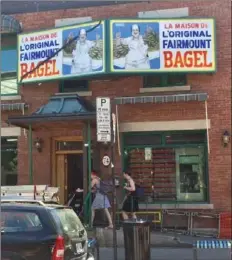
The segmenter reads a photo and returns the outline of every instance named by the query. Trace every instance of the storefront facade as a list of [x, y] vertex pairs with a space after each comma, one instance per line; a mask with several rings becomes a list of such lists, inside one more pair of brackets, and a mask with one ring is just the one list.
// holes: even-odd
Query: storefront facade
[[21, 134], [21, 130], [20, 127], [11, 126], [6, 123], [8, 116], [13, 115], [22, 115], [26, 109], [26, 104], [22, 102], [17, 85], [17, 42], [17, 34], [21, 32], [21, 26], [19, 21], [13, 17], [6, 15], [1, 15], [1, 114], [2, 118], [1, 131], [1, 185], [16, 185], [18, 180], [17, 162], [18, 154], [18, 138]]
[[[56, 70], [49, 74], [50, 81], [43, 81], [44, 74], [41, 69], [41, 80], [36, 76], [34, 82], [29, 76], [21, 82], [20, 93], [22, 103], [29, 104], [24, 116], [6, 114], [12, 127], [21, 127], [21, 133], [18, 140], [18, 184], [30, 183], [58, 185], [62, 187], [63, 201], [67, 199], [68, 192], [78, 186], [87, 187], [88, 174], [91, 168], [98, 169], [105, 178], [110, 177], [110, 168], [103, 166], [101, 160], [109, 151], [105, 145], [96, 142], [95, 100], [99, 95], [112, 98], [112, 106], [118, 120], [118, 132], [115, 150], [115, 171], [120, 177], [123, 170], [130, 171], [138, 184], [144, 187], [149, 208], [173, 208], [178, 201], [178, 207], [184, 209], [212, 209], [223, 211], [231, 211], [231, 143], [223, 144], [223, 134], [231, 132], [231, 95], [230, 91], [231, 71], [231, 27], [224, 19], [225, 15], [230, 19], [229, 3], [213, 1], [199, 2], [187, 2], [182, 3], [149, 3], [107, 6], [95, 12], [94, 8], [67, 10], [62, 16], [60, 11], [31, 13], [14, 16], [22, 23], [25, 32], [55, 28], [61, 19], [87, 16], [94, 20], [101, 18], [107, 23], [100, 33], [100, 41], [119, 32], [123, 35], [123, 29], [114, 31], [113, 22], [126, 24], [127, 20], [107, 21], [111, 17], [119, 16], [136, 19], [130, 23], [139, 24], [138, 18], [158, 19], [174, 17], [179, 18], [197, 17], [214, 18], [216, 27], [215, 35], [216, 51], [209, 55], [215, 55], [216, 63], [209, 69], [205, 66], [194, 71], [180, 71], [176, 66], [176, 74], [172, 71], [157, 73], [133, 71], [133, 66], [128, 71], [120, 69], [123, 53], [115, 53], [117, 60], [112, 67], [108, 63], [115, 43], [111, 42], [111, 51], [105, 53], [101, 63], [94, 63], [96, 70], [90, 75], [76, 78], [54, 77]], [[27, 71], [29, 65], [22, 65], [21, 75]], [[153, 62], [152, 68], [163, 65]], [[82, 28], [88, 29], [89, 24], [83, 24]], [[144, 30], [142, 23], [138, 29]], [[203, 54], [199, 59], [207, 59]], [[68, 36], [68, 29], [63, 34]], [[66, 67], [66, 75], [70, 67]], [[125, 29], [129, 34], [129, 27]], [[214, 56], [210, 57], [214, 63]], [[197, 5], [202, 5], [200, 10]], [[108, 64], [105, 68], [104, 62]], [[24, 44], [26, 39], [24, 34]]]

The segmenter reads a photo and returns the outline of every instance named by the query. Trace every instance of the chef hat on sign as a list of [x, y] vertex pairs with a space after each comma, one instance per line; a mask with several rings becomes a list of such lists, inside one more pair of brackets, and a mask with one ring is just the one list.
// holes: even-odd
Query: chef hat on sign
[[132, 25], [132, 30], [139, 30], [140, 32], [140, 28], [139, 25], [135, 24]]
[[86, 36], [86, 30], [85, 29], [81, 29], [79, 34], [81, 35], [82, 33], [82, 35], [85, 34]]

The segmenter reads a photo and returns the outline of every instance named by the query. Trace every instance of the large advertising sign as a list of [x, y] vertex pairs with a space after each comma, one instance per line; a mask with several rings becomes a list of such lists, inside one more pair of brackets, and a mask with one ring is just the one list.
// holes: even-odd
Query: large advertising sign
[[[51, 80], [95, 74], [105, 73], [106, 66], [105, 61], [105, 21], [100, 22], [92, 22], [84, 24], [80, 24], [73, 26], [23, 34], [18, 35], [18, 82], [28, 83], [29, 82]], [[67, 46], [57, 53], [64, 45]], [[66, 45], [69, 41], [71, 44]]]
[[216, 68], [215, 41], [215, 23], [214, 19], [198, 19], [189, 18], [185, 19], [165, 19], [161, 20], [147, 19], [138, 19], [110, 20], [110, 71], [115, 73], [142, 72], [192, 72], [214, 72]]

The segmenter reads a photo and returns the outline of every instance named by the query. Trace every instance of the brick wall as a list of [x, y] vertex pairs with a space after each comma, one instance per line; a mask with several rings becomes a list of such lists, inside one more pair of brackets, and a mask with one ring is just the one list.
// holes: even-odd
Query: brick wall
[[[14, 15], [18, 20], [23, 23], [24, 30], [34, 30], [54, 27], [55, 23], [55, 19], [90, 16], [94, 19], [105, 19], [113, 17], [136, 17], [139, 11], [145, 11], [174, 8], [189, 7], [190, 16], [203, 17], [213, 17], [216, 19], [217, 55], [217, 73], [210, 75], [206, 75], [196, 74], [187, 76], [189, 83], [192, 87], [192, 92], [206, 92], [209, 94], [208, 109], [208, 116], [211, 120], [211, 128], [209, 132], [210, 142], [209, 168], [210, 188], [210, 202], [214, 204], [217, 209], [228, 210], [231, 208], [231, 144], [225, 149], [221, 143], [221, 136], [224, 130], [231, 132], [231, 26], [230, 22], [231, 16], [230, 0], [225, 0], [221, 1], [215, 0], [198, 0], [194, 1], [172, 1], [129, 4], [79, 9], [64, 10]], [[161, 104], [127, 105], [119, 107], [120, 121], [135, 121], [189, 119], [204, 119], [205, 115], [204, 104], [194, 103], [179, 103], [177, 104]], [[131, 77], [113, 78], [109, 81], [94, 80], [90, 82], [90, 89], [93, 94], [92, 99], [99, 95], [104, 95], [112, 97], [119, 96], [133, 96], [138, 94], [139, 90], [142, 86], [142, 77], [137, 76]], [[42, 138], [46, 140], [46, 146], [43, 153], [39, 154], [35, 154], [35, 172], [37, 183], [42, 183], [49, 180], [50, 168], [49, 158], [50, 154], [49, 146], [50, 144], [49, 137], [56, 132], [57, 135], [71, 135], [74, 129], [64, 129], [60, 128], [52, 130], [47, 127], [47, 132], [39, 133]], [[44, 83], [39, 86], [34, 84], [22, 87], [21, 94], [24, 101], [30, 105], [29, 113], [31, 113], [48, 100], [48, 97], [58, 91], [58, 82]], [[19, 166], [20, 182], [25, 183], [28, 177], [27, 144], [25, 137], [21, 136], [19, 144]], [[120, 171], [121, 160], [117, 157], [116, 171]]]

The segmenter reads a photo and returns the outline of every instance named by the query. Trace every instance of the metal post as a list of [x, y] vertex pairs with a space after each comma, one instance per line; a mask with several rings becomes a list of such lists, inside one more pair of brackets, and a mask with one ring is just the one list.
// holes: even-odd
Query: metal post
[[30, 124], [29, 127], [29, 134], [28, 147], [29, 145], [28, 149], [29, 147], [28, 151], [29, 167], [29, 182], [32, 186], [33, 182], [33, 154], [32, 156], [33, 148], [32, 132], [32, 128]]
[[[91, 186], [91, 173], [92, 169], [91, 156], [91, 126], [90, 121], [88, 121], [87, 132], [88, 148], [88, 192], [91, 192], [92, 187]], [[88, 208], [89, 208], [89, 227], [92, 227], [92, 221], [91, 223], [92, 215], [92, 196], [90, 196]]]
[[113, 121], [111, 117], [111, 123], [112, 135], [110, 148], [111, 156], [111, 172], [113, 188], [112, 197], [112, 213], [113, 231], [113, 236], [114, 254], [114, 260], [117, 260], [117, 240], [116, 223], [116, 199], [117, 193], [116, 195], [115, 178], [114, 161], [114, 152], [115, 154], [114, 147], [114, 136], [113, 125]]
[[197, 249], [196, 247], [193, 247], [193, 260], [198, 260], [198, 256]]
[[88, 175], [89, 177], [88, 170], [88, 135], [87, 137], [88, 127], [86, 123], [84, 124], [83, 133], [83, 141], [84, 139], [83, 146], [83, 188], [84, 190], [83, 195], [83, 199], [87, 196], [88, 192]]

